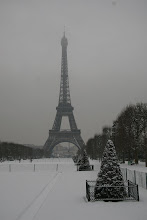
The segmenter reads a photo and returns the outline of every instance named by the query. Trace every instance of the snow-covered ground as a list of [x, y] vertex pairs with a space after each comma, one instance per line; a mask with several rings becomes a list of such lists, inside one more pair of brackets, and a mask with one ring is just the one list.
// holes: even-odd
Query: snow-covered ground
[[147, 174], [147, 167], [145, 167], [145, 162], [139, 162], [139, 164], [135, 165], [137, 164], [132, 165], [128, 165], [128, 163], [126, 160], [125, 164], [121, 164], [121, 167], [126, 168], [132, 170], [134, 170], [142, 172], [146, 172]]
[[[147, 220], [147, 190], [143, 189], [139, 186], [140, 201], [138, 202], [131, 201], [115, 202], [105, 202], [101, 201], [95, 202], [87, 202], [85, 198], [86, 189], [85, 188], [85, 181], [88, 180], [96, 179], [100, 165], [98, 161], [91, 161], [91, 164], [95, 164], [96, 171], [83, 171], [77, 172], [76, 167], [71, 159], [54, 159], [46, 160], [33, 161], [31, 164], [28, 160], [23, 163], [11, 162], [12, 168], [11, 172], [1, 169], [0, 176], [0, 220], [73, 220], [88, 220], [92, 219], [109, 220]], [[140, 166], [134, 166], [121, 165], [133, 169]], [[36, 166], [36, 172], [32, 172], [34, 163]], [[30, 166], [29, 169], [23, 169], [23, 165]], [[3, 165], [8, 166], [10, 163], [5, 162]], [[18, 169], [20, 165], [22, 169]], [[142, 169], [147, 170], [147, 167]]]

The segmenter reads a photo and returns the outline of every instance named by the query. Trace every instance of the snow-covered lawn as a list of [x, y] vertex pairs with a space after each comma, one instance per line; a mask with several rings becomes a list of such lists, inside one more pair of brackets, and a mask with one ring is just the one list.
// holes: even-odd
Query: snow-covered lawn
[[[85, 199], [86, 188], [85, 190], [85, 182], [86, 180], [96, 179], [98, 171], [100, 165], [97, 161], [93, 161], [93, 164], [96, 164], [97, 171], [83, 171], [77, 172], [76, 168], [71, 159], [63, 159], [57, 160], [36, 161], [42, 168], [43, 164], [49, 164], [52, 166], [48, 166], [48, 170], [41, 172], [38, 164], [38, 171], [34, 172], [19, 171], [15, 172], [0, 172], [0, 220], [90, 220], [94, 219], [105, 220], [147, 220], [147, 190], [139, 188], [140, 200], [139, 202], [123, 201], [125, 202], [105, 202], [101, 201], [95, 202], [87, 202]], [[58, 163], [58, 171], [56, 171], [57, 165]]]
[[128, 165], [128, 163], [126, 160], [125, 164], [121, 164], [121, 167], [126, 168], [132, 170], [134, 170], [142, 172], [146, 172], [147, 174], [147, 167], [145, 167], [145, 162], [139, 162], [139, 164], [135, 165], [137, 164], [132, 165]]

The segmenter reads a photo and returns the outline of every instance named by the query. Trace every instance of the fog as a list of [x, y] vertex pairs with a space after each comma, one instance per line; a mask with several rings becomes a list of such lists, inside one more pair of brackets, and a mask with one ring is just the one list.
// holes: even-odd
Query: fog
[[141, 0], [58, 0], [0, 0], [0, 140], [28, 144], [43, 145], [48, 137], [48, 130], [52, 128], [56, 113], [56, 108], [58, 104], [61, 68], [61, 39], [63, 35], [64, 27], [68, 41], [68, 69], [71, 100], [77, 125], [85, 142], [96, 134], [101, 132], [102, 127], [106, 125], [112, 125], [113, 121], [124, 107], [130, 103], [147, 102], [147, 7], [147, 0]]

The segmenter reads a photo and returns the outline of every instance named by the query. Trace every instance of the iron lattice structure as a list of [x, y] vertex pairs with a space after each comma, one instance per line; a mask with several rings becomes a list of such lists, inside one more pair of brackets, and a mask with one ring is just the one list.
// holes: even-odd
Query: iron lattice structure
[[[83, 140], [81, 136], [81, 132], [77, 127], [75, 119], [73, 113], [74, 108], [72, 107], [71, 103], [69, 85], [68, 71], [67, 54], [67, 50], [68, 42], [66, 37], [65, 36], [65, 32], [64, 35], [61, 40], [62, 52], [61, 74], [60, 89], [59, 99], [58, 106], [56, 107], [57, 113], [56, 111], [56, 116], [51, 130], [49, 130], [49, 136], [44, 146], [44, 151], [47, 156], [51, 156], [53, 148], [58, 144], [60, 143], [67, 142], [71, 143], [77, 146], [79, 150], [83, 149], [84, 145], [85, 145]], [[61, 127], [62, 117], [66, 117], [64, 116], [68, 117], [69, 122], [70, 130], [60, 130]]]

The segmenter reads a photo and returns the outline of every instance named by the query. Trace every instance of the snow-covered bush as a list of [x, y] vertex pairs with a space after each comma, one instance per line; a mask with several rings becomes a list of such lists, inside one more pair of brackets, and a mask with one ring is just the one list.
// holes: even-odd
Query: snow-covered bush
[[78, 155], [73, 156], [72, 158], [75, 164], [76, 163], [78, 162]]
[[[108, 140], [103, 153], [102, 161], [100, 169], [100, 172], [98, 173], [98, 177], [96, 181], [95, 192], [94, 190], [95, 198], [119, 198], [123, 198], [126, 194], [123, 178], [118, 161], [115, 149], [115, 147], [112, 141], [110, 140]], [[112, 187], [103, 187], [105, 186], [114, 186]], [[115, 186], [121, 186], [119, 187], [113, 187]]]
[[81, 159], [80, 164], [79, 171], [86, 170], [91, 170], [91, 169], [88, 157], [85, 149], [83, 152], [83, 155]]

